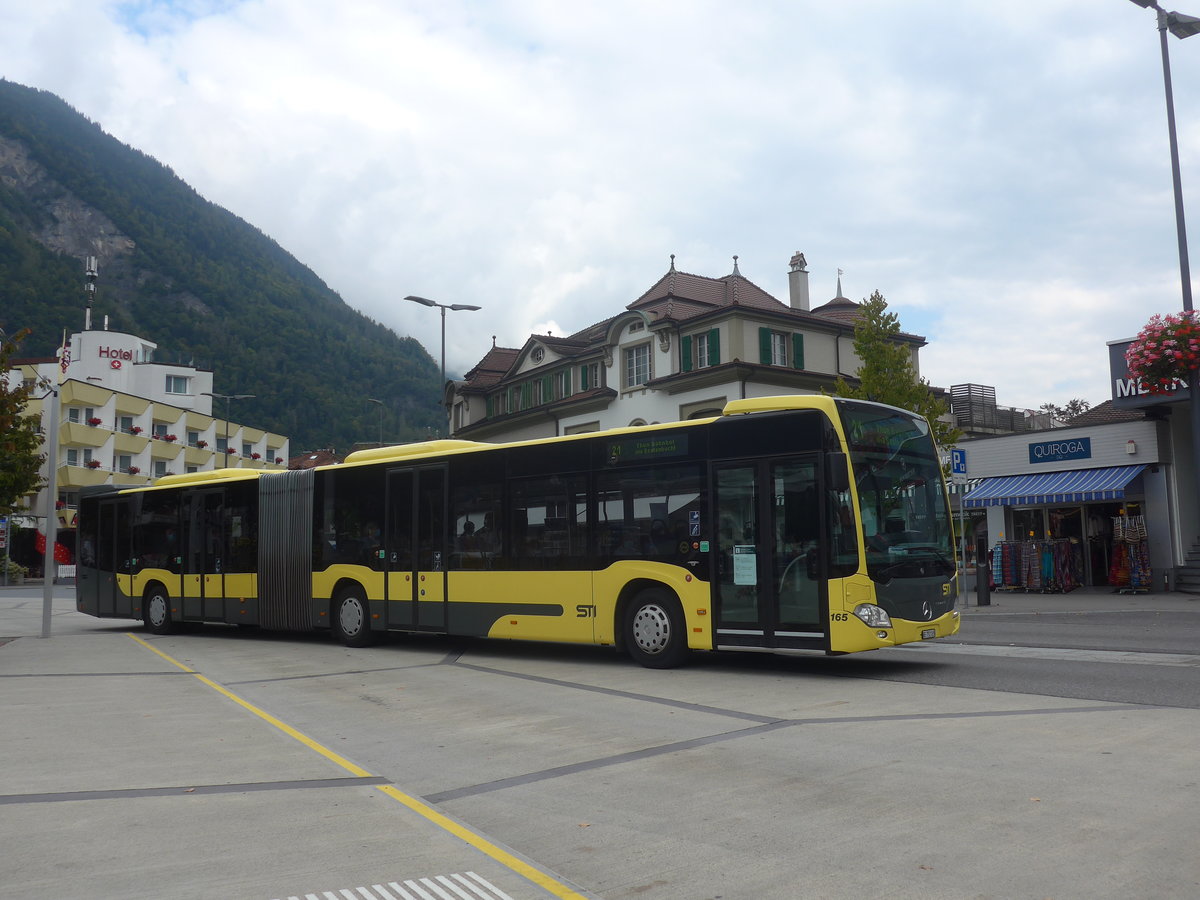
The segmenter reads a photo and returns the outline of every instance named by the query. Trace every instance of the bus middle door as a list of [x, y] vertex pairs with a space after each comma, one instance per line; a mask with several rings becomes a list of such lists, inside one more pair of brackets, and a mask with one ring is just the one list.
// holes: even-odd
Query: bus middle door
[[446, 578], [447, 556], [446, 517], [446, 472], [442, 465], [388, 472], [387, 488], [387, 531], [385, 538], [387, 561], [387, 619], [389, 626], [434, 631], [446, 631]]
[[384, 540], [386, 593], [385, 620], [389, 627], [411, 628], [415, 623], [414, 555], [413, 550], [413, 490], [414, 474], [411, 469], [388, 471], [386, 486], [386, 508]]
[[188, 621], [222, 620], [224, 612], [224, 580], [225, 548], [223, 490], [196, 491], [186, 496], [183, 503], [184, 519], [182, 595], [183, 620]]

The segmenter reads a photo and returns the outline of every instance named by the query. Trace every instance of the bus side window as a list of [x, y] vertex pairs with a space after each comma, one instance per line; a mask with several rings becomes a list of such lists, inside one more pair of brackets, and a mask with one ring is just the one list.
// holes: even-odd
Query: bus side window
[[586, 496], [584, 477], [579, 474], [513, 480], [511, 487], [511, 511], [510, 532], [514, 568], [523, 569], [549, 569], [582, 568], [586, 557], [587, 537], [586, 521], [580, 523], [577, 511]]
[[458, 485], [452, 495], [450, 502], [451, 528], [454, 535], [449, 569], [493, 569], [501, 547], [500, 534], [497, 526], [501, 485], [492, 483]]

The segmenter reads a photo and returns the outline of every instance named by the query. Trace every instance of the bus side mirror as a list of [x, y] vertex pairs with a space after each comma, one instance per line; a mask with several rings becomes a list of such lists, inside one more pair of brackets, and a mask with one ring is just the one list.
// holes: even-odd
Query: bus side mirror
[[844, 452], [828, 452], [826, 456], [826, 476], [828, 489], [835, 492], [843, 492], [849, 490], [850, 485], [847, 456]]

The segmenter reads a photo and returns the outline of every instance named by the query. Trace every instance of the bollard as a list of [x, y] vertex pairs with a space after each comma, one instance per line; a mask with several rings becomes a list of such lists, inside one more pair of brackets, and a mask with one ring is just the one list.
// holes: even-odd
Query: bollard
[[991, 568], [988, 561], [987, 541], [976, 542], [976, 580], [977, 606], [990, 606], [990, 586]]

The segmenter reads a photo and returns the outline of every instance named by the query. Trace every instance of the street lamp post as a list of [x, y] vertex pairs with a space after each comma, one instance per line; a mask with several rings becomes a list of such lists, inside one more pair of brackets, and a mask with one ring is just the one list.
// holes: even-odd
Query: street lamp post
[[366, 398], [367, 401], [379, 405], [379, 446], [383, 447], [383, 428], [384, 404], [382, 400], [373, 398]]
[[45, 549], [43, 561], [43, 597], [41, 638], [49, 638], [51, 633], [52, 596], [56, 570], [54, 551], [57, 539], [57, 500], [58, 484], [57, 479], [60, 403], [60, 385], [50, 384], [45, 399], [50, 403], [48, 427], [47, 433], [49, 437], [47, 451], [48, 476], [46, 490], [45, 517]]
[[[1167, 36], [1168, 30], [1180, 40], [1200, 32], [1200, 18], [1165, 10], [1154, 0], [1132, 0], [1138, 7], [1155, 9], [1160, 39], [1172, 174], [1183, 309], [1189, 312], [1193, 310], [1192, 288], [1187, 243], [1179, 157]], [[1188, 376], [1189, 403], [1191, 428], [1193, 475], [1196, 496], [1200, 502], [1200, 379], [1195, 369], [1190, 369]]]
[[224, 454], [223, 467], [227, 467], [229, 452], [229, 437], [230, 405], [232, 400], [253, 399], [257, 395], [245, 394], [228, 395], [212, 392], [201, 392], [206, 396], [216, 399], [221, 399], [225, 400], [226, 409], [225, 414], [224, 427], [226, 442], [226, 446]]
[[446, 311], [473, 311], [481, 309], [481, 306], [465, 304], [442, 304], [422, 297], [409, 295], [403, 299], [426, 306], [439, 308], [441, 312], [441, 381], [443, 392], [446, 379], [445, 368], [445, 333]]

